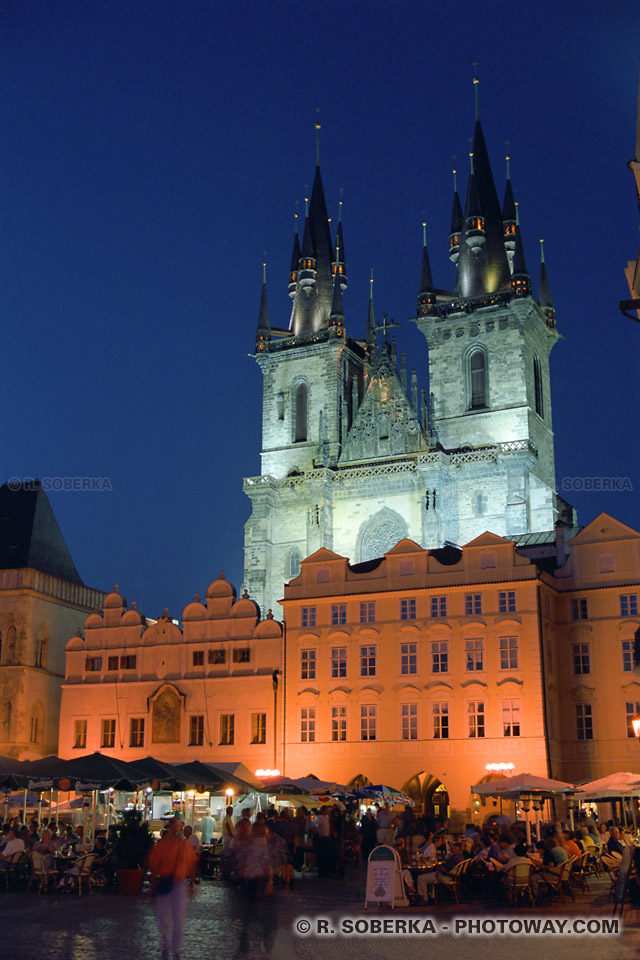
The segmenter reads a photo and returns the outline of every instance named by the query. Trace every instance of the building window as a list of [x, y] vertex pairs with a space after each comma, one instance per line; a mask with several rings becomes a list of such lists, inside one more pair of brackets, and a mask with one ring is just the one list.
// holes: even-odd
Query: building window
[[521, 712], [521, 704], [520, 699], [502, 700], [502, 710], [503, 732], [503, 737], [520, 737]]
[[469, 738], [485, 738], [485, 704], [481, 701], [469, 701], [467, 705], [468, 731]]
[[301, 680], [308, 680], [316, 678], [316, 649], [303, 649], [300, 651], [301, 663], [301, 669], [300, 676]]
[[588, 619], [588, 605], [587, 598], [571, 599], [571, 615], [573, 621]]
[[86, 657], [85, 668], [86, 672], [100, 672], [102, 665], [102, 657]]
[[590, 674], [590, 645], [587, 643], [574, 643], [572, 646], [574, 675], [583, 675]]
[[87, 729], [88, 721], [84, 719], [74, 721], [74, 749], [82, 749], [86, 748], [87, 738]]
[[226, 663], [226, 650], [218, 649], [208, 650], [208, 664], [213, 665], [218, 665]]
[[347, 615], [346, 604], [333, 604], [331, 607], [331, 625], [345, 625], [347, 621]]
[[375, 601], [360, 602], [360, 623], [370, 623], [375, 622], [376, 616], [376, 608]]
[[252, 713], [251, 718], [251, 744], [266, 744], [266, 713]]
[[377, 708], [375, 704], [373, 705], [361, 705], [360, 709], [361, 729], [361, 741], [375, 741], [377, 738], [376, 728], [377, 714]]
[[129, 746], [133, 748], [139, 748], [144, 747], [145, 727], [145, 718], [131, 718], [130, 725], [130, 733]]
[[116, 723], [115, 718], [108, 718], [101, 721], [101, 748], [106, 748], [111, 749], [115, 747]]
[[417, 674], [417, 643], [413, 642], [400, 644], [401, 662], [401, 669], [400, 671], [402, 675], [413, 675]]
[[498, 608], [500, 614], [516, 612], [516, 591], [500, 591], [498, 594]]
[[120, 668], [123, 670], [135, 670], [136, 668], [137, 659], [136, 655], [124, 655], [120, 657]]
[[431, 618], [442, 618], [447, 616], [447, 600], [446, 596], [442, 596], [438, 597], [431, 597]]
[[119, 664], [119, 660], [118, 656], [108, 656], [108, 672], [114, 672], [118, 671]]
[[293, 549], [290, 554], [289, 559], [289, 577], [297, 577], [300, 573], [301, 555], [299, 549]]
[[347, 738], [347, 708], [345, 704], [331, 707], [331, 736], [333, 742], [344, 742]]
[[189, 745], [196, 746], [202, 746], [204, 741], [204, 715], [192, 715], [189, 719]]
[[476, 671], [481, 671], [484, 669], [483, 662], [483, 639], [470, 639], [465, 642], [466, 670], [471, 672]]
[[627, 595], [620, 595], [620, 617], [633, 616], [637, 616], [638, 612], [637, 594], [631, 594]]
[[300, 383], [295, 387], [294, 400], [294, 442], [303, 442], [307, 440], [307, 405], [308, 396], [307, 385], [304, 383]]
[[361, 677], [376, 676], [376, 646], [373, 645], [360, 646], [360, 673]]
[[402, 599], [400, 605], [400, 620], [414, 620], [416, 617], [416, 602], [415, 598], [410, 598], [408, 599]]
[[316, 711], [315, 707], [301, 708], [301, 725], [300, 730], [301, 738], [301, 742], [315, 742], [316, 736]]
[[468, 363], [470, 394], [470, 398], [469, 409], [473, 410], [487, 407], [487, 392], [486, 359], [483, 350], [475, 350], [468, 359]]
[[593, 731], [592, 708], [590, 704], [575, 704], [576, 728], [576, 736], [578, 740], [593, 740]]
[[401, 734], [403, 740], [417, 740], [418, 736], [418, 703], [401, 704]]
[[431, 643], [432, 661], [432, 673], [448, 673], [448, 641], [435, 641]]
[[195, 667], [199, 667], [204, 665], [204, 651], [193, 651], [192, 656], [192, 665]]
[[235, 714], [222, 714], [220, 717], [220, 737], [219, 741], [220, 745], [234, 745], [235, 718]]
[[631, 672], [634, 666], [633, 662], [634, 640], [624, 640], [622, 643], [622, 649], [623, 671], [626, 672]]
[[471, 594], [469, 595], [465, 595], [465, 616], [480, 615], [482, 614], [482, 594]]
[[542, 381], [540, 361], [536, 356], [533, 359], [534, 384], [535, 412], [542, 418], [544, 418], [543, 395]]
[[[47, 655], [47, 637], [42, 627], [36, 639], [35, 666], [43, 669], [46, 665]], [[0, 638], [0, 648], [1, 646], [1, 636]]]
[[[40, 742], [41, 736], [41, 728], [40, 717], [38, 713], [33, 713], [30, 719], [30, 743], [36, 744]], [[85, 747], [86, 745], [86, 730], [85, 732]]]
[[347, 647], [337, 647], [331, 649], [331, 678], [345, 678], [347, 675]]
[[500, 669], [505, 670], [518, 670], [518, 637], [499, 637], [500, 657]]
[[449, 704], [446, 702], [434, 702], [432, 705], [432, 730], [434, 739], [449, 739]]
[[301, 607], [301, 627], [316, 627], [316, 607]]
[[480, 492], [475, 495], [475, 512], [476, 516], [482, 516], [486, 515], [487, 511], [487, 496], [483, 493]]
[[634, 729], [633, 731], [632, 721], [635, 716], [640, 715], [640, 701], [634, 702], [626, 702], [625, 706], [626, 710], [626, 717], [627, 737], [631, 738], [635, 738]]
[[237, 648], [233, 650], [233, 663], [249, 663], [251, 660], [251, 653], [250, 648]]

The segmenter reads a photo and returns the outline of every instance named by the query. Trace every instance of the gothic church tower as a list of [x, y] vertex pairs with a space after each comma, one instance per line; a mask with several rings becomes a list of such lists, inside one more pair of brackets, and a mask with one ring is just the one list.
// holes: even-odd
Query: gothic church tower
[[332, 240], [318, 162], [301, 243], [296, 229], [289, 280], [292, 307], [288, 328], [271, 326], [264, 278], [254, 353], [263, 375], [263, 405], [261, 475], [244, 480], [244, 489], [253, 504], [245, 529], [245, 585], [264, 611], [275, 608], [285, 582], [298, 573], [300, 560], [323, 546], [360, 563], [380, 557], [405, 536], [430, 549], [451, 542], [462, 545], [487, 530], [519, 540], [534, 532], [548, 531], [571, 509], [556, 497], [548, 356], [558, 336], [543, 257], [538, 302], [533, 297], [509, 174], [501, 208], [480, 123], [477, 119], [464, 209], [455, 187], [449, 253], [458, 273], [454, 291], [434, 287], [425, 234], [416, 323], [427, 341], [420, 378], [429, 381], [429, 403], [414, 371], [408, 379], [404, 355], [399, 370], [389, 322], [376, 326], [371, 293], [364, 340], [347, 336], [343, 304], [347, 270], [341, 217]]

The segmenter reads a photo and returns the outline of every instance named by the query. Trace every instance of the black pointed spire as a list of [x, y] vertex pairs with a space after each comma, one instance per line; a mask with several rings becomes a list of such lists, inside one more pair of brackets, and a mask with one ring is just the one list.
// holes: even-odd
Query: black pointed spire
[[426, 222], [423, 221], [423, 246], [421, 272], [420, 289], [418, 296], [418, 316], [424, 316], [432, 312], [436, 302], [436, 298], [433, 283], [426, 238]]
[[541, 266], [539, 288], [539, 305], [542, 311], [550, 322], [555, 326], [555, 318], [556, 314], [551, 295], [545, 260], [543, 239], [540, 240], [541, 256]]
[[370, 282], [370, 294], [368, 308], [368, 312], [366, 336], [366, 346], [370, 361], [375, 357], [377, 345], [376, 328], [373, 300], [373, 270], [372, 268]]
[[474, 154], [470, 153], [470, 167], [464, 215], [465, 235], [465, 242], [476, 255], [485, 242], [484, 219], [476, 183], [474, 164]]
[[289, 295], [291, 298], [295, 297], [299, 268], [300, 266], [301, 252], [298, 233], [298, 215], [296, 211], [295, 216], [295, 230], [290, 269], [289, 278]]
[[507, 176], [502, 213], [504, 233], [504, 243], [511, 269], [512, 268], [513, 256], [515, 249], [516, 219], [516, 209], [512, 186], [510, 177], [509, 156], [506, 157], [507, 167]]
[[449, 257], [455, 264], [458, 260], [460, 239], [463, 231], [464, 223], [463, 214], [460, 199], [457, 188], [457, 171], [454, 167], [453, 171], [454, 185], [454, 192], [451, 223], [450, 242], [450, 252]]
[[515, 245], [513, 261], [512, 288], [516, 296], [521, 297], [531, 295], [531, 282], [526, 263], [520, 228], [518, 208], [516, 204], [516, 224]]
[[268, 343], [271, 338], [271, 331], [268, 306], [266, 278], [266, 263], [263, 262], [263, 280], [258, 321], [256, 335], [256, 350], [263, 353], [268, 347]]
[[340, 276], [342, 292], [347, 288], [346, 261], [344, 247], [342, 223], [342, 206], [343, 202], [340, 198], [339, 205], [339, 215], [336, 235], [335, 256], [332, 266], [334, 277], [337, 272]]

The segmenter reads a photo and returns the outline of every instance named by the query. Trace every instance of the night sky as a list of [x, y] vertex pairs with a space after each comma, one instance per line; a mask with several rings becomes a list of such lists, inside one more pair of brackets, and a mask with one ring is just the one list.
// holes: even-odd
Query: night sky
[[[264, 258], [266, 262], [272, 326], [287, 326], [290, 308], [287, 285], [296, 200], [301, 211], [314, 174], [316, 109], [321, 123], [321, 167], [330, 216], [336, 218], [341, 188], [349, 289], [343, 297], [348, 335], [364, 337], [370, 270], [375, 268], [374, 306], [402, 323], [397, 338], [426, 388], [426, 343], [413, 324], [420, 272], [422, 220], [426, 218], [434, 283], [443, 289], [454, 285], [454, 266], [447, 260], [454, 164], [464, 196], [474, 116], [472, 77], [478, 62], [480, 111], [500, 198], [504, 187], [507, 148], [529, 268], [537, 291], [541, 236], [562, 339], [552, 352], [552, 392], [558, 490], [576, 505], [583, 525], [603, 510], [640, 529], [638, 428], [640, 327], [619, 313], [618, 302], [629, 297], [623, 270], [638, 248], [638, 210], [628, 161], [634, 152], [640, 42], [640, 12], [632, 2], [459, 2], [229, 3], [199, 0], [1, 0], [0, 196], [3, 328], [0, 456], [3, 478], [106, 477], [111, 491], [50, 493], [51, 502], [84, 583], [109, 590], [114, 583], [150, 617], [167, 605], [173, 617], [223, 569], [241, 591], [243, 525], [250, 511], [241, 478], [260, 474], [261, 374], [252, 358]], [[566, 477], [629, 478], [633, 491], [569, 492]]]

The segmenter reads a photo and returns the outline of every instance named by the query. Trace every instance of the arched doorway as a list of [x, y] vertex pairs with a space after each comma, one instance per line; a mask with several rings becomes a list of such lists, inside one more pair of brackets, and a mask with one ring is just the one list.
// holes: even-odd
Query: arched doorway
[[436, 777], [429, 773], [424, 771], [415, 775], [406, 782], [402, 789], [414, 802], [414, 812], [434, 821], [445, 820], [449, 817], [449, 796], [445, 785]]
[[367, 777], [362, 774], [358, 774], [349, 781], [347, 785], [351, 791], [355, 792], [365, 786], [369, 786], [373, 784]]

